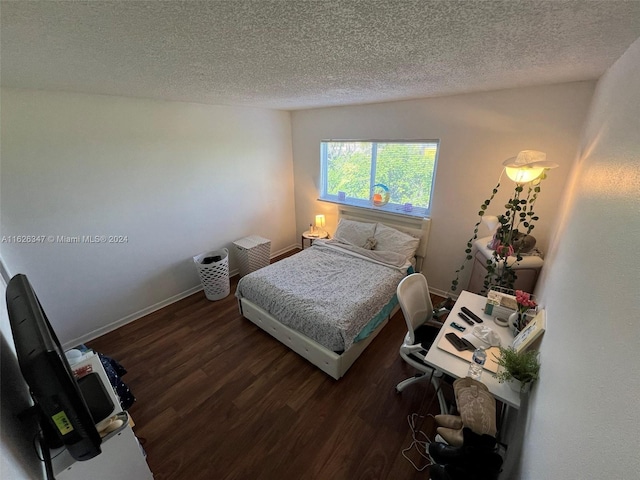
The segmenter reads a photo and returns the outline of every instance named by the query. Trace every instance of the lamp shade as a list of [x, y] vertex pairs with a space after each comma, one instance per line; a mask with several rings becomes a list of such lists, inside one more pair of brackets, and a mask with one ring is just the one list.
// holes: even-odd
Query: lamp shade
[[519, 167], [505, 167], [505, 170], [508, 177], [513, 181], [520, 184], [531, 182], [541, 176], [545, 168]]
[[321, 228], [325, 227], [325, 215], [321, 214], [315, 216], [315, 226], [319, 228]]
[[543, 174], [544, 170], [558, 167], [557, 163], [551, 162], [546, 160], [546, 153], [532, 150], [522, 150], [516, 157], [512, 157], [503, 162], [507, 176], [516, 183], [521, 184], [527, 183], [535, 180]]

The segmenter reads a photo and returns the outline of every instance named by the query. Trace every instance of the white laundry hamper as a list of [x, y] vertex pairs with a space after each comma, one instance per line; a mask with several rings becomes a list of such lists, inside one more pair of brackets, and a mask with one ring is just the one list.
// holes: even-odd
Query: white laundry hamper
[[227, 248], [208, 252], [192, 257], [196, 265], [207, 299], [214, 301], [222, 299], [229, 295], [230, 291], [229, 268], [229, 253]]

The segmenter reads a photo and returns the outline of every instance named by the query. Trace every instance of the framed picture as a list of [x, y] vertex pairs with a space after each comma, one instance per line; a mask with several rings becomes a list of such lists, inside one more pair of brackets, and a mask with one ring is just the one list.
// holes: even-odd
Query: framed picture
[[544, 309], [540, 309], [536, 315], [513, 340], [512, 347], [518, 353], [526, 349], [539, 337], [544, 333], [546, 325], [546, 314]]

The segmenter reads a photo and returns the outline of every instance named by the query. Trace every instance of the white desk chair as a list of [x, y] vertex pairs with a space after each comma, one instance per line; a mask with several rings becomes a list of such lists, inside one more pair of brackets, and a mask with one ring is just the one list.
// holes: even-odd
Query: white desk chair
[[426, 278], [421, 273], [414, 273], [404, 278], [397, 287], [397, 297], [406, 322], [408, 331], [400, 348], [400, 356], [410, 365], [420, 372], [415, 376], [402, 381], [395, 387], [398, 393], [414, 383], [431, 379], [432, 384], [437, 392], [442, 414], [446, 413], [448, 408], [440, 385], [441, 372], [435, 371], [425, 363], [423, 359], [443, 324], [433, 318], [433, 306], [430, 296]]

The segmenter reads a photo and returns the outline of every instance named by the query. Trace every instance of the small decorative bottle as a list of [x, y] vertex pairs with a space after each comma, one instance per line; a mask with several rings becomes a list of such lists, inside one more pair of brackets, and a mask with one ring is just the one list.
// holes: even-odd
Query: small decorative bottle
[[480, 381], [482, 375], [483, 367], [485, 363], [487, 356], [484, 347], [478, 347], [474, 352], [469, 368], [467, 376], [468, 376], [475, 380]]

